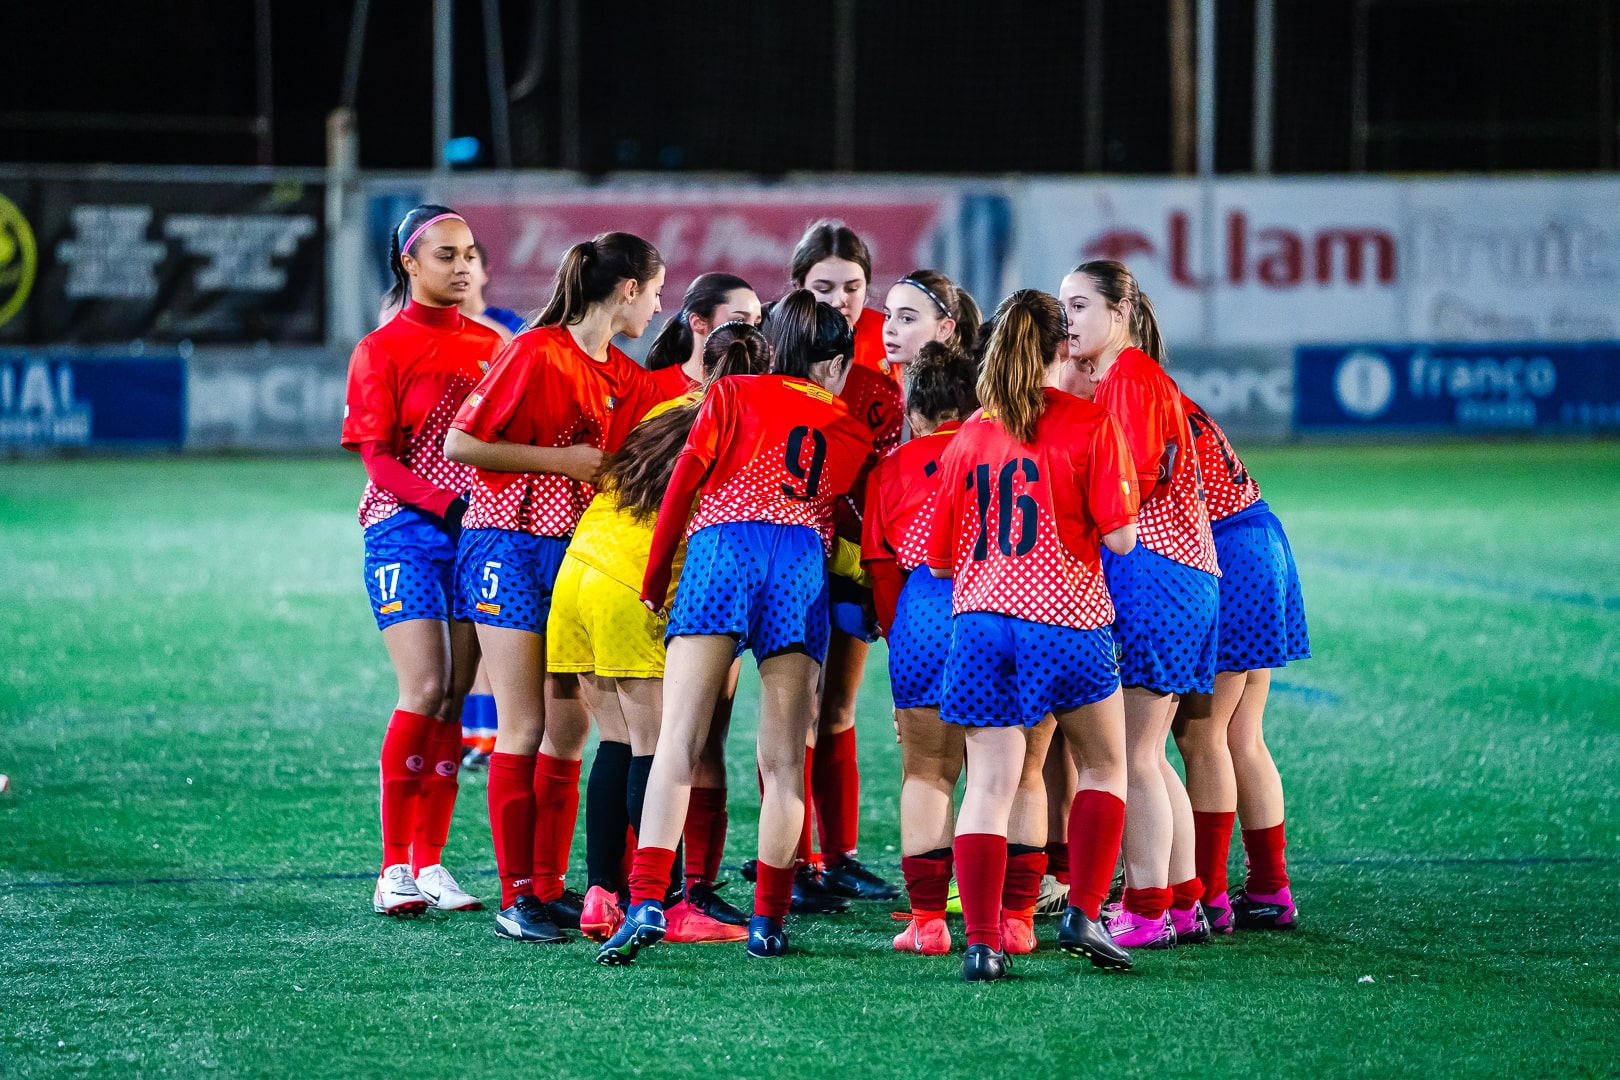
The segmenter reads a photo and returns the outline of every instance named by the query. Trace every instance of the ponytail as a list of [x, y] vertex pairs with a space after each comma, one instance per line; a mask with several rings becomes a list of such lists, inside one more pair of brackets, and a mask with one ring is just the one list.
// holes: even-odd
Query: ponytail
[[772, 348], [771, 371], [776, 374], [808, 379], [814, 366], [842, 355], [852, 362], [854, 353], [853, 331], [848, 321], [832, 307], [817, 300], [814, 294], [806, 289], [796, 289], [774, 304], [764, 326], [764, 333]]
[[760, 330], [746, 323], [733, 322], [723, 324], [712, 331], [704, 346], [703, 357], [704, 384], [708, 385], [728, 376], [764, 374], [770, 367], [771, 349], [768, 341]]
[[643, 285], [652, 280], [663, 265], [663, 260], [655, 248], [644, 239], [626, 232], [608, 232], [572, 246], [565, 255], [557, 271], [551, 299], [530, 326], [566, 326], [580, 323], [590, 307], [608, 300], [622, 281], [631, 280]]
[[689, 320], [692, 313], [712, 322], [715, 312], [731, 293], [739, 289], [752, 290], [752, 286], [743, 278], [729, 273], [711, 272], [700, 275], [686, 289], [681, 310], [666, 321], [650, 348], [646, 362], [646, 370], [653, 371], [685, 363], [692, 355], [694, 336]]
[[667, 320], [654, 339], [646, 358], [645, 366], [648, 371], [655, 371], [684, 364], [690, 357], [694, 340], [694, 336], [686, 320], [687, 313], [684, 309]]
[[402, 264], [402, 255], [414, 255], [416, 242], [425, 226], [437, 218], [448, 215], [460, 218], [458, 214], [446, 206], [435, 204], [422, 204], [409, 211], [392, 232], [390, 239], [389, 266], [394, 282], [384, 297], [384, 309], [402, 309], [411, 297], [410, 279]]
[[1138, 289], [1135, 302], [1132, 307], [1131, 330], [1133, 341], [1144, 352], [1162, 365], [1165, 361], [1167, 352], [1157, 322], [1155, 312], [1147, 294]]
[[1112, 309], [1124, 301], [1131, 305], [1129, 329], [1133, 344], [1162, 365], [1165, 361], [1167, 353], [1152, 305], [1132, 273], [1122, 263], [1112, 260], [1094, 260], [1077, 265], [1071, 272], [1086, 274]]
[[997, 308], [977, 390], [987, 414], [998, 420], [1005, 431], [1020, 443], [1031, 444], [1039, 418], [1045, 410], [1044, 386], [1047, 366], [1054, 361], [1066, 339], [1066, 326], [1062, 310], [1055, 298], [1037, 290], [1022, 290], [1010, 296]]

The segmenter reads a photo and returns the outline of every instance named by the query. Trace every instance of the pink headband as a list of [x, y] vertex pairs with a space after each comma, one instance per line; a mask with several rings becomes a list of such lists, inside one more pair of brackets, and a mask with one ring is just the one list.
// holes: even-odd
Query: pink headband
[[401, 246], [400, 251], [401, 255], [409, 253], [411, 247], [425, 230], [436, 223], [449, 219], [465, 220], [458, 214], [452, 212], [438, 215], [429, 219], [417, 227], [415, 231], [411, 233], [407, 241]]

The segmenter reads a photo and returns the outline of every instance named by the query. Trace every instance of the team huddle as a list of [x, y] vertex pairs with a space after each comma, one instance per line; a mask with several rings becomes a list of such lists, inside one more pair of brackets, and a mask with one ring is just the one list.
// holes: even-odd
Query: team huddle
[[[629, 233], [606, 232], [567, 251], [549, 303], [510, 341], [476, 297], [483, 253], [460, 215], [431, 204], [409, 212], [393, 234], [394, 314], [354, 350], [342, 442], [362, 455], [369, 480], [361, 502], [367, 588], [400, 688], [381, 750], [382, 867], [372, 905], [389, 916], [483, 907], [442, 865], [462, 759], [462, 709], [481, 666], [499, 723], [487, 760], [489, 814], [501, 892], [496, 934], [523, 942], [564, 942], [573, 929], [599, 942], [598, 963], [624, 966], [655, 943], [738, 941], [756, 958], [786, 955], [788, 912], [833, 913], [901, 893], [858, 859], [859, 786], [854, 710], [869, 645], [885, 636], [902, 768], [901, 867], [910, 904], [895, 950], [941, 956], [953, 949], [946, 911], [959, 904], [967, 938], [962, 977], [991, 982], [1036, 946], [1035, 917], [1059, 915], [1058, 946], [1104, 969], [1129, 969], [1133, 951], [1199, 943], [1235, 929], [1291, 929], [1297, 919], [1286, 870], [1282, 786], [1261, 732], [1271, 669], [1310, 655], [1297, 571], [1282, 529], [1220, 428], [1170, 378], [1152, 306], [1123, 264], [1084, 262], [1062, 278], [1057, 292], [1015, 291], [984, 321], [972, 298], [937, 270], [913, 270], [868, 310], [871, 258], [859, 236], [838, 221], [815, 222], [794, 249], [787, 293], [767, 305], [743, 278], [711, 272], [694, 280], [641, 367], [611, 341], [642, 336], [659, 310], [665, 263], [651, 244]], [[718, 878], [727, 825], [724, 750], [742, 651], [758, 662], [759, 831], [751, 916], [725, 901]], [[565, 888], [584, 752], [594, 722], [599, 741], [585, 789], [586, 894]], [[1228, 888], [1227, 856], [1240, 817], [1246, 881]], [[1172, 736], [1184, 761], [1185, 785], [1166, 755]], [[1123, 894], [1107, 904], [1122, 858]]]

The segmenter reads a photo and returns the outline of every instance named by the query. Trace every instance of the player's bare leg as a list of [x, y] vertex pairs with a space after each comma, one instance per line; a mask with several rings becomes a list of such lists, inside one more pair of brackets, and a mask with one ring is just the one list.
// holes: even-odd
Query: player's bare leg
[[955, 829], [954, 792], [964, 764], [966, 727], [942, 722], [935, 708], [896, 709], [896, 725], [902, 753], [902, 781], [900, 804], [902, 866], [911, 903], [912, 921], [894, 939], [895, 950], [941, 956], [950, 951], [950, 936], [945, 920], [945, 907], [952, 871], [952, 849]]
[[1216, 674], [1213, 694], [1186, 694], [1178, 707], [1172, 730], [1185, 767], [1195, 838], [1195, 866], [1203, 887], [1203, 903], [1214, 931], [1223, 933], [1232, 930], [1227, 880], [1227, 862], [1237, 803], [1237, 785], [1232, 754], [1228, 746], [1229, 725], [1243, 692], [1244, 674], [1223, 672]]
[[1085, 956], [1098, 968], [1129, 968], [1132, 961], [1101, 920], [1101, 911], [1119, 855], [1127, 811], [1126, 796], [1129, 790], [1128, 745], [1125, 692], [1116, 691], [1106, 699], [1056, 716], [1073, 758], [1077, 786], [1067, 824], [1070, 882], [1069, 905], [1064, 911], [1059, 930], [1059, 946], [1072, 955]]
[[383, 628], [382, 637], [396, 674], [399, 695], [381, 750], [382, 868], [374, 890], [373, 907], [378, 913], [401, 916], [421, 914], [432, 902], [420, 890], [410, 864], [429, 760], [438, 744], [439, 717], [448, 696], [450, 667], [449, 634], [444, 620], [411, 619]]
[[1263, 737], [1262, 721], [1271, 679], [1269, 668], [1245, 672], [1243, 691], [1227, 734], [1237, 780], [1237, 804], [1248, 865], [1248, 877], [1242, 894], [1232, 896], [1234, 922], [1240, 928], [1293, 928], [1297, 914], [1291, 894], [1284, 853], [1284, 800], [1281, 780]]
[[1174, 816], [1162, 768], [1174, 697], [1137, 686], [1123, 690], [1127, 746], [1128, 795], [1123, 840], [1127, 898], [1118, 918], [1110, 924], [1117, 940], [1127, 947], [1166, 947], [1174, 942], [1166, 918], [1170, 900], [1169, 880], [1171, 847], [1174, 839]]
[[865, 868], [857, 856], [859, 813], [859, 775], [856, 757], [856, 702], [870, 649], [868, 642], [834, 628], [830, 634], [811, 766], [815, 815], [825, 866], [821, 883], [836, 895], [854, 899], [885, 900], [898, 898], [900, 889]]
[[1023, 955], [1035, 950], [1034, 910], [1046, 861], [1048, 814], [1044, 767], [1049, 746], [1056, 728], [1056, 721], [1049, 715], [1037, 725], [1026, 730], [1025, 752], [1016, 794], [1010, 811], [1007, 836], [1008, 856], [1002, 903], [1001, 925], [1004, 950], [1013, 955]]

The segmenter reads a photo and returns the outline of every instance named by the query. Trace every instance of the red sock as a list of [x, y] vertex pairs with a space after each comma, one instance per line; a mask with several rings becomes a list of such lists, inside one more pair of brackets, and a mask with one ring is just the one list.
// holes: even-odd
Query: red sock
[[814, 861], [812, 833], [813, 815], [813, 801], [811, 797], [812, 785], [812, 755], [807, 752], [804, 767], [805, 812], [796, 857], [798, 865]]
[[1086, 789], [1078, 792], [1072, 802], [1068, 828], [1068, 857], [1070, 880], [1069, 904], [1077, 907], [1091, 919], [1097, 919], [1108, 894], [1120, 852], [1125, 812], [1125, 803], [1116, 796], [1102, 790]]
[[858, 844], [859, 812], [859, 775], [856, 754], [856, 735], [853, 727], [844, 731], [824, 736], [814, 749], [812, 764], [813, 792], [822, 853], [832, 859], [854, 852]]
[[1195, 877], [1182, 882], [1174, 883], [1170, 886], [1172, 897], [1170, 907], [1176, 910], [1183, 911], [1190, 910], [1204, 896], [1204, 885], [1200, 878]]
[[947, 848], [919, 856], [902, 856], [901, 864], [912, 912], [941, 915], [945, 912], [953, 863], [951, 849]]
[[1007, 865], [1007, 843], [1005, 837], [996, 834], [974, 833], [955, 836], [954, 861], [967, 936], [967, 945], [985, 944], [998, 951], [1002, 948], [1000, 925], [1001, 900]]
[[576, 822], [579, 800], [580, 761], [560, 759], [541, 753], [537, 755], [532, 779], [535, 796], [535, 827], [533, 865], [536, 898], [544, 901], [555, 900], [562, 894]]
[[413, 873], [419, 873], [422, 868], [439, 863], [447, 840], [459, 787], [458, 778], [462, 741], [459, 725], [451, 723], [436, 723], [425, 754], [426, 768], [422, 781], [411, 855]]
[[394, 710], [387, 728], [380, 752], [381, 816], [384, 866], [410, 862], [411, 842], [415, 831], [421, 785], [431, 733], [437, 722], [432, 717], [403, 710]]
[[726, 788], [693, 787], [684, 831], [685, 847], [684, 875], [688, 886], [698, 883], [713, 884], [716, 879], [727, 827]]
[[487, 797], [498, 872], [501, 880], [502, 908], [510, 906], [519, 895], [534, 895], [532, 868], [535, 839], [535, 801], [533, 783], [536, 760], [531, 756], [495, 752], [490, 755]]
[[1001, 902], [1002, 908], [1014, 912], [1033, 911], [1039, 896], [1041, 876], [1045, 873], [1047, 860], [1044, 849], [1009, 844]]
[[1125, 909], [1139, 916], [1150, 919], [1161, 919], [1169, 908], [1173, 898], [1172, 890], [1168, 887], [1139, 889], [1127, 888], [1124, 893], [1123, 904]]
[[1247, 895], [1272, 896], [1291, 884], [1286, 869], [1284, 824], [1280, 823], [1267, 829], [1242, 830], [1242, 841], [1245, 849], [1248, 868], [1245, 890]]
[[1235, 818], [1234, 812], [1195, 812], [1193, 814], [1195, 828], [1196, 868], [1204, 884], [1203, 901], [1210, 902], [1228, 891], [1228, 856]]
[[1052, 874], [1057, 881], [1064, 885], [1070, 885], [1069, 866], [1069, 853], [1067, 839], [1048, 843], [1045, 848], [1047, 857], [1047, 873]]
[[676, 853], [673, 849], [646, 847], [641, 847], [636, 850], [633, 868], [629, 875], [628, 886], [632, 904], [652, 900], [662, 903], [668, 890]]
[[754, 915], [780, 920], [785, 918], [790, 908], [794, 875], [794, 867], [775, 867], [760, 860], [756, 863], [757, 873], [753, 907]]

